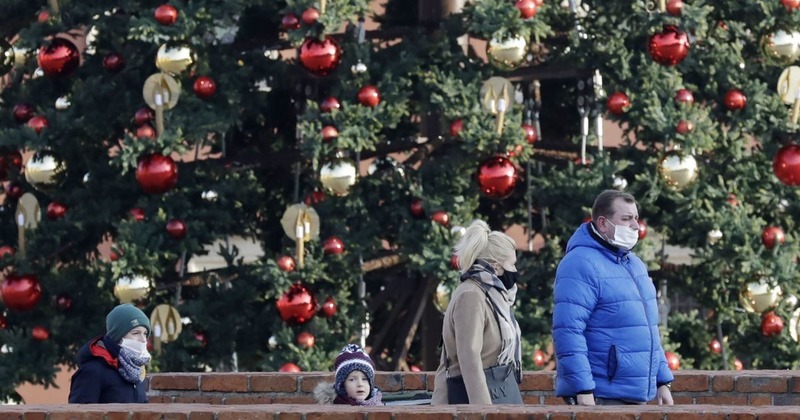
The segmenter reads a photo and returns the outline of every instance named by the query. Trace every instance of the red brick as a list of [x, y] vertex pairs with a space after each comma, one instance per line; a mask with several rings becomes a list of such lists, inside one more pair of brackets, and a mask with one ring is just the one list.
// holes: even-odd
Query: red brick
[[795, 392], [800, 392], [800, 376], [792, 376], [788, 379], [789, 385], [789, 391], [792, 392], [797, 393]]
[[549, 416], [549, 420], [573, 420], [572, 414], [570, 413], [554, 413]]
[[42, 412], [40, 413], [26, 413], [22, 416], [16, 415], [18, 416], [13, 418], [21, 418], [25, 420], [46, 420], [47, 416], [47, 413]]
[[244, 411], [228, 412], [220, 411], [217, 416], [217, 420], [263, 420], [274, 419], [274, 413], [267, 413], [263, 411]]
[[158, 396], [149, 396], [148, 399], [149, 403], [153, 404], [160, 403], [172, 403], [173, 401], [173, 397], [171, 396], [167, 396], [159, 395], [161, 396], [156, 395]]
[[639, 415], [639, 420], [663, 420], [664, 418], [664, 413], [662, 412], [657, 413], [655, 412], [644, 412]]
[[366, 419], [369, 420], [392, 420], [392, 413], [393, 412], [390, 411], [386, 412], [370, 412], [366, 414]]
[[567, 405], [561, 397], [550, 396], [546, 396], [545, 395], [543, 404], [546, 405]]
[[200, 390], [200, 375], [170, 374], [160, 374], [158, 375], [153, 375], [150, 379], [149, 389], [154, 390]]
[[485, 420], [547, 420], [547, 414], [543, 413], [534, 414], [529, 412], [527, 413], [504, 413], [486, 413]]
[[[19, 413], [0, 413], [0, 420], [19, 420], [23, 419], [23, 414]], [[45, 415], [44, 416], [45, 419], [48, 413], [40, 413]]]
[[180, 413], [172, 412], [170, 413], [164, 413], [163, 416], [163, 420], [187, 420], [187, 413]]
[[191, 412], [189, 413], [188, 414], [188, 420], [214, 420], [215, 414], [216, 413], [210, 412]]
[[621, 420], [636, 420], [636, 414], [631, 412], [615, 411], [604, 411], [592, 412], [577, 412], [574, 420], [606, 420], [610, 419]]
[[728, 414], [728, 420], [755, 420], [759, 417], [756, 414], [752, 413], [735, 413], [731, 412], [733, 413]]
[[316, 403], [312, 396], [274, 396], [273, 399], [272, 404], [312, 404]]
[[737, 379], [736, 390], [740, 392], [767, 393], [783, 393], [788, 391], [787, 377], [755, 376], [742, 376]]
[[521, 390], [526, 391], [547, 391], [552, 392], [554, 389], [553, 377], [551, 375], [537, 374], [526, 374], [528, 375], [523, 375], [522, 382], [520, 385]]
[[684, 395], [677, 395], [673, 394], [673, 400], [674, 404], [679, 405], [689, 405], [694, 404], [693, 397]]
[[239, 392], [248, 392], [248, 376], [240, 374], [215, 374], [214, 373], [202, 375], [200, 389], [203, 391]]
[[712, 376], [712, 391], [717, 392], [729, 391], [733, 391], [735, 383], [734, 382], [734, 378], [730, 376]]
[[672, 385], [672, 389], [676, 392], [685, 391], [709, 391], [709, 378], [708, 374], [683, 374], [675, 377], [675, 380]]
[[713, 395], [711, 396], [700, 396], [696, 397], [696, 404], [721, 405], [747, 405], [748, 401], [747, 396], [739, 395]]
[[161, 420], [163, 415], [158, 412], [146, 411], [148, 412], [132, 412], [132, 420]]
[[316, 420], [320, 419], [331, 420], [361, 420], [366, 417], [366, 413], [361, 411], [351, 412], [328, 412], [322, 411], [320, 412], [309, 412], [304, 415], [305, 420]]
[[403, 375], [399, 373], [393, 373], [389, 374], [381, 372], [383, 373], [376, 375], [375, 380], [376, 386], [384, 392], [396, 392], [402, 390], [402, 383]]
[[537, 395], [523, 395], [523, 403], [529, 405], [541, 405], [541, 396]]
[[699, 419], [708, 420], [726, 420], [726, 414], [722, 413], [712, 412], [710, 413], [705, 411], [703, 412], [667, 412], [666, 415], [667, 420], [695, 420]]
[[225, 405], [241, 405], [264, 404], [269, 404], [273, 403], [273, 397], [264, 395], [256, 396], [255, 395], [251, 396], [244, 395], [242, 396], [237, 396], [227, 397], [223, 399], [222, 403]]
[[[126, 411], [116, 411], [114, 412], [110, 411], [105, 413], [104, 420], [128, 420], [130, 416], [130, 413]], [[27, 416], [26, 419], [27, 420]]]
[[423, 374], [405, 374], [402, 379], [403, 379], [402, 388], [405, 390], [426, 390], [426, 383], [427, 375]]
[[300, 378], [301, 382], [301, 386], [300, 388], [302, 392], [313, 392], [318, 383], [323, 382], [327, 382], [333, 385], [334, 379], [332, 375], [328, 374], [324, 375], [305, 375]]
[[773, 405], [773, 399], [771, 396], [757, 395], [749, 395], [749, 405], [756, 406], [769, 406]]
[[433, 391], [435, 387], [435, 374], [431, 373], [432, 374], [428, 374], [427, 377], [426, 382], [427, 380], [427, 386], [429, 391]]
[[479, 409], [480, 408], [475, 408], [476, 411], [466, 412], [461, 411], [457, 413], [456, 420], [483, 420], [485, 415], [484, 411]]
[[302, 417], [302, 413], [280, 412], [281, 413], [276, 413], [276, 419], [283, 420], [302, 420], [303, 416]]
[[218, 397], [204, 396], [198, 395], [196, 396], [176, 396], [174, 399], [174, 403], [190, 404], [194, 403], [213, 404], [222, 404], [222, 398]]
[[268, 374], [264, 375], [258, 374], [254, 374], [250, 378], [252, 392], [296, 392], [298, 389], [297, 379], [295, 376], [279, 374]]
[[762, 413], [758, 415], [758, 420], [797, 420], [799, 414], [795, 413]]

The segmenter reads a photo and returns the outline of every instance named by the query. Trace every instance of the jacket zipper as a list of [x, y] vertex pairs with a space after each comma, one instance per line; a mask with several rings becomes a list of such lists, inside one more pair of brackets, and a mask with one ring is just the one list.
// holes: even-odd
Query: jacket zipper
[[[639, 296], [647, 323], [647, 328], [650, 338], [650, 349], [648, 363], [648, 383], [647, 394], [649, 397], [651, 388], [650, 379], [652, 377], [653, 359], [653, 337], [652, 330], [648, 314], [645, 300], [643, 297], [635, 276], [629, 271], [629, 265], [622, 261], [623, 257], [618, 257], [618, 260], [623, 266], [633, 281], [634, 285]], [[625, 260], [629, 262], [629, 258]]]

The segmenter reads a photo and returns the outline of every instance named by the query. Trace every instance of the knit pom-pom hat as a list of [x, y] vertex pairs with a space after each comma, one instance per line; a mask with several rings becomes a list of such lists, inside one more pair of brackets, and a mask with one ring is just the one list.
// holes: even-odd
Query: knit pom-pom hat
[[359, 345], [353, 344], [349, 344], [343, 348], [336, 360], [334, 365], [335, 371], [335, 378], [334, 389], [337, 395], [344, 397], [346, 393], [344, 385], [346, 379], [353, 371], [358, 370], [362, 372], [367, 376], [370, 386], [370, 391], [367, 399], [372, 398], [375, 389], [374, 380], [375, 375], [374, 368], [374, 364], [370, 357]]

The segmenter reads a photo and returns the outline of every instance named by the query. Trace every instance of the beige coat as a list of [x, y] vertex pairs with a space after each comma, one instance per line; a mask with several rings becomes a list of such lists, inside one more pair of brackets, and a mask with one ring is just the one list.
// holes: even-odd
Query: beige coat
[[[501, 343], [500, 328], [484, 291], [475, 281], [469, 280], [462, 282], [454, 292], [445, 314], [442, 333], [444, 345], [449, 362], [450, 376], [463, 375], [470, 404], [492, 404], [483, 370], [498, 364], [498, 357], [501, 353], [513, 355], [513, 347], [519, 338], [520, 330], [516, 321], [512, 326], [504, 317], [500, 318], [503, 329], [502, 337], [506, 344]], [[441, 362], [435, 376], [432, 404], [448, 404], [445, 364], [443, 351]], [[503, 313], [507, 314], [515, 299], [517, 289], [515, 285], [510, 291], [501, 291], [492, 287], [489, 294]]]

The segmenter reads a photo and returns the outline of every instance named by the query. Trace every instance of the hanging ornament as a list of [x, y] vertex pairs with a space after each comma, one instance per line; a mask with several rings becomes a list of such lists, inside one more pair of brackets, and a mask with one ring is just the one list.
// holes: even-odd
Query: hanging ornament
[[301, 65], [310, 73], [315, 76], [324, 76], [330, 73], [336, 69], [341, 59], [342, 52], [337, 42], [331, 37], [326, 37], [323, 42], [313, 38], [307, 38], [300, 48], [299, 57]]
[[761, 328], [762, 335], [766, 337], [770, 337], [781, 334], [782, 330], [783, 332], [784, 324], [782, 318], [773, 312], [769, 312], [762, 317]]
[[132, 219], [136, 221], [141, 221], [145, 220], [145, 213], [143, 209], [136, 207], [129, 210], [129, 214]]
[[414, 218], [421, 219], [425, 217], [424, 203], [421, 198], [413, 198], [410, 203], [409, 208], [410, 213]]
[[538, 138], [535, 127], [529, 124], [522, 124], [521, 128], [522, 127], [526, 141], [530, 144], [534, 144]]
[[65, 216], [68, 209], [66, 205], [57, 201], [53, 201], [48, 204], [46, 212], [48, 219], [53, 220], [57, 220]]
[[445, 227], [449, 227], [449, 215], [446, 211], [442, 210], [441, 210], [434, 212], [431, 216], [431, 220]]
[[33, 129], [36, 134], [40, 134], [43, 129], [49, 126], [49, 122], [48, 122], [47, 118], [41, 115], [38, 115], [33, 117], [27, 121], [27, 126]]
[[279, 257], [277, 261], [277, 265], [280, 270], [284, 272], [290, 272], [295, 270], [296, 266], [295, 259], [290, 256], [287, 255]]
[[296, 256], [298, 268], [304, 268], [305, 242], [318, 239], [320, 222], [319, 217], [314, 209], [301, 203], [297, 203], [289, 206], [285, 210], [280, 222], [285, 234], [296, 243]]
[[122, 55], [115, 53], [110, 53], [104, 57], [103, 62], [103, 67], [107, 70], [111, 72], [116, 73], [124, 69], [126, 62]]
[[323, 241], [323, 250], [324, 254], [329, 255], [337, 255], [341, 254], [345, 252], [345, 247], [344, 243], [341, 238], [335, 236], [331, 236]]
[[673, 16], [681, 16], [684, 4], [682, 0], [668, 0], [666, 5], [666, 9], [667, 13]]
[[773, 172], [778, 179], [784, 184], [790, 186], [796, 186], [800, 185], [800, 146], [796, 144], [789, 144], [780, 148], [773, 160]]
[[731, 111], [741, 110], [745, 108], [747, 102], [747, 98], [744, 93], [740, 90], [734, 88], [729, 90], [725, 95], [723, 103], [726, 108]]
[[487, 55], [491, 64], [498, 69], [507, 71], [512, 70], [522, 64], [527, 54], [527, 41], [522, 37], [517, 35], [512, 37], [501, 40], [493, 37], [487, 45]]
[[174, 239], [183, 239], [186, 235], [187, 231], [187, 227], [185, 223], [179, 219], [175, 218], [169, 220], [166, 225], [165, 229], [168, 235]]
[[329, 318], [333, 317], [337, 311], [337, 305], [334, 299], [330, 296], [326, 298], [326, 299], [321, 306], [320, 311], [323, 317]]
[[330, 96], [324, 99], [320, 104], [320, 111], [323, 113], [329, 113], [335, 110], [341, 110], [341, 103], [336, 97]]
[[647, 235], [648, 229], [646, 222], [644, 219], [640, 219], [639, 221], [638, 219], [638, 239], [641, 240], [645, 239]]
[[628, 182], [626, 178], [623, 177], [618, 175], [615, 175], [612, 181], [612, 187], [619, 190], [623, 190], [628, 186]]
[[210, 77], [206, 76], [200, 76], [195, 79], [193, 86], [193, 90], [196, 96], [202, 99], [207, 99], [214, 95], [216, 91], [216, 84], [214, 80]]
[[794, 31], [787, 32], [781, 29], [765, 34], [761, 37], [759, 45], [763, 56], [768, 64], [779, 66], [786, 66], [795, 62], [800, 56], [800, 32]]
[[29, 104], [25, 103], [21, 103], [14, 106], [13, 111], [13, 116], [15, 120], [19, 123], [25, 123], [29, 120], [34, 117], [35, 109]]
[[155, 307], [150, 316], [151, 334], [153, 341], [153, 347], [156, 352], [160, 352], [162, 343], [173, 342], [177, 340], [182, 330], [182, 325], [180, 313], [175, 307], [167, 304], [160, 304]]
[[514, 191], [519, 178], [515, 165], [509, 160], [503, 157], [495, 156], [481, 163], [478, 170], [477, 178], [479, 189], [484, 196], [494, 199], [504, 199], [511, 195]]
[[460, 269], [459, 263], [459, 259], [457, 255], [453, 254], [450, 258], [450, 268], [454, 270], [459, 271]]
[[42, 291], [40, 284], [35, 275], [31, 274], [18, 275], [14, 273], [10, 273], [3, 281], [0, 285], [0, 294], [3, 304], [9, 309], [21, 312], [31, 310], [37, 305], [41, 297]]
[[176, 185], [178, 178], [178, 169], [172, 158], [158, 153], [143, 155], [139, 160], [136, 171], [136, 179], [139, 185], [144, 192], [150, 194], [161, 194], [170, 190]]
[[148, 124], [144, 124], [136, 129], [136, 137], [140, 139], [153, 139], [157, 138], [157, 134], [155, 130], [152, 125]]
[[67, 167], [66, 163], [62, 161], [60, 157], [51, 151], [45, 150], [41, 150], [34, 153], [25, 164], [25, 180], [36, 189], [49, 194], [61, 185], [66, 177]]
[[483, 82], [479, 94], [480, 94], [482, 109], [496, 116], [496, 132], [498, 136], [503, 133], [505, 115], [508, 111], [511, 104], [512, 96], [514, 89], [513, 84], [506, 78], [494, 76]]
[[535, 0], [515, 0], [515, 6], [519, 11], [522, 19], [527, 19], [531, 18], [535, 16], [537, 12], [537, 5]]
[[673, 371], [679, 370], [680, 368], [680, 359], [675, 353], [667, 351], [665, 355], [669, 369]]
[[0, 76], [7, 74], [13, 67], [15, 63], [15, 51], [13, 47], [4, 39], [0, 39]]
[[707, 234], [707, 241], [710, 245], [714, 245], [715, 244], [721, 239], [722, 239], [723, 235], [722, 231], [718, 229], [711, 229]]
[[56, 296], [56, 300], [55, 300], [57, 308], [62, 311], [67, 311], [71, 309], [73, 305], [73, 299], [68, 295], [63, 293]]
[[304, 324], [312, 318], [317, 308], [316, 300], [313, 294], [305, 287], [301, 283], [296, 283], [289, 288], [276, 302], [277, 309], [282, 320], [291, 325], [297, 325]]
[[452, 289], [442, 281], [437, 286], [433, 298], [433, 303], [435, 308], [440, 312], [444, 314], [446, 311], [450, 301], [452, 293]]
[[768, 226], [763, 230], [761, 238], [762, 244], [768, 249], [773, 249], [777, 243], [777, 245], [783, 245], [785, 240], [785, 236], [784, 232], [780, 227], [772, 226]]
[[304, 331], [297, 335], [296, 339], [296, 343], [303, 348], [308, 349], [313, 348], [315, 344], [315, 337], [313, 334]]
[[113, 292], [115, 296], [122, 303], [129, 303], [140, 300], [147, 296], [152, 281], [146, 277], [137, 275], [131, 276], [120, 276], [114, 287]]
[[10, 199], [16, 200], [20, 198], [23, 194], [24, 190], [19, 182], [15, 181], [11, 181], [4, 187], [6, 197]]
[[8, 325], [7, 320], [7, 319], [1, 312], [0, 314], [0, 330], [2, 330], [6, 329]]
[[377, 87], [370, 85], [362, 87], [358, 92], [357, 97], [360, 104], [371, 108], [376, 107], [380, 102], [380, 93]]
[[786, 8], [787, 12], [791, 13], [792, 12], [797, 9], [800, 8], [800, 0], [781, 0], [781, 4]]
[[291, 30], [295, 30], [300, 28], [300, 22], [297, 16], [293, 13], [288, 13], [282, 17], [281, 22], [281, 28], [285, 31]]
[[295, 373], [302, 372], [302, 369], [297, 365], [293, 363], [289, 362], [287, 362], [280, 366], [280, 367], [278, 371], [284, 373]]
[[59, 111], [63, 111], [69, 109], [71, 105], [71, 103], [68, 96], [64, 96], [57, 98], [55, 102], [55, 109]]
[[688, 35], [673, 25], [665, 25], [662, 32], [651, 35], [648, 42], [648, 51], [652, 59], [657, 63], [668, 66], [674, 66], [681, 62], [688, 54], [690, 47]]
[[630, 100], [625, 92], [615, 92], [609, 96], [606, 104], [608, 111], [614, 115], [618, 116], [623, 115], [627, 111], [631, 104]]
[[338, 196], [344, 196], [348, 194], [351, 186], [355, 184], [357, 177], [357, 170], [354, 164], [348, 160], [340, 160], [324, 164], [320, 170], [320, 181], [324, 188]]
[[54, 38], [49, 45], [41, 47], [38, 54], [38, 64], [46, 76], [50, 77], [70, 75], [80, 64], [80, 54], [78, 49], [72, 42], [62, 38]]
[[672, 151], [666, 154], [661, 160], [658, 168], [665, 182], [671, 187], [676, 190], [681, 190], [698, 178], [699, 170], [696, 160], [692, 155], [681, 156], [678, 152]]
[[782, 296], [782, 290], [780, 286], [776, 285], [771, 285], [765, 278], [761, 280], [747, 283], [741, 288], [739, 296], [739, 302], [746, 311], [752, 313], [762, 313], [774, 309], [780, 301]]
[[180, 74], [184, 72], [192, 73], [197, 63], [196, 53], [188, 43], [176, 41], [169, 41], [158, 48], [155, 63], [157, 68], [164, 72], [175, 74]]
[[9, 257], [13, 257], [15, 253], [14, 248], [11, 248], [13, 247], [6, 245], [2, 245], [4, 246], [0, 246], [0, 260], [8, 256]]
[[148, 107], [142, 107], [135, 112], [134, 119], [134, 124], [137, 126], [141, 126], [145, 124], [150, 122], [155, 116], [153, 110]]
[[686, 89], [679, 89], [676, 93], [674, 99], [678, 103], [691, 105], [694, 103], [694, 99], [693, 94], [690, 90]]
[[320, 134], [322, 138], [323, 142], [328, 143], [336, 139], [339, 134], [338, 130], [333, 125], [327, 125], [321, 128]]
[[29, 192], [23, 194], [19, 199], [17, 203], [17, 208], [15, 214], [15, 219], [18, 229], [18, 241], [17, 245], [20, 255], [24, 260], [26, 251], [26, 233], [36, 229], [41, 219], [41, 211], [39, 203], [35, 195]]
[[164, 4], [156, 8], [154, 13], [154, 17], [157, 22], [162, 25], [167, 26], [173, 25], [177, 20], [179, 15], [178, 10], [174, 7], [168, 4]]
[[309, 193], [304, 199], [304, 203], [309, 206], [320, 203], [326, 200], [327, 196], [323, 191], [316, 190]]
[[359, 60], [357, 63], [352, 66], [351, 67], [351, 73], [355, 74], [355, 75], [364, 73], [368, 70], [367, 69], [366, 65], [364, 64]]
[[456, 119], [450, 123], [449, 130], [450, 136], [455, 138], [459, 138], [460, 134], [463, 129], [463, 120], [461, 119]]
[[206, 201], [209, 202], [213, 203], [217, 201], [219, 196], [217, 192], [213, 190], [206, 190], [201, 193], [201, 198]]
[[208, 335], [205, 331], [199, 330], [194, 332], [194, 337], [195, 339], [199, 344], [202, 348], [206, 347], [208, 343]]
[[684, 120], [680, 120], [676, 127], [677, 134], [678, 133], [682, 135], [685, 135], [693, 131], [694, 126], [692, 122]]
[[709, 349], [712, 353], [716, 354], [720, 354], [722, 351], [722, 345], [719, 340], [715, 339], [712, 339], [709, 343]]
[[50, 333], [46, 327], [39, 325], [36, 326], [31, 329], [31, 336], [34, 340], [39, 341], [45, 341], [49, 339]]
[[547, 358], [545, 353], [541, 350], [537, 349], [534, 353], [533, 360], [534, 364], [538, 367], [542, 367], [546, 364]]
[[303, 23], [310, 26], [317, 22], [320, 16], [320, 11], [313, 7], [309, 7], [303, 11], [301, 19], [302, 19]]

